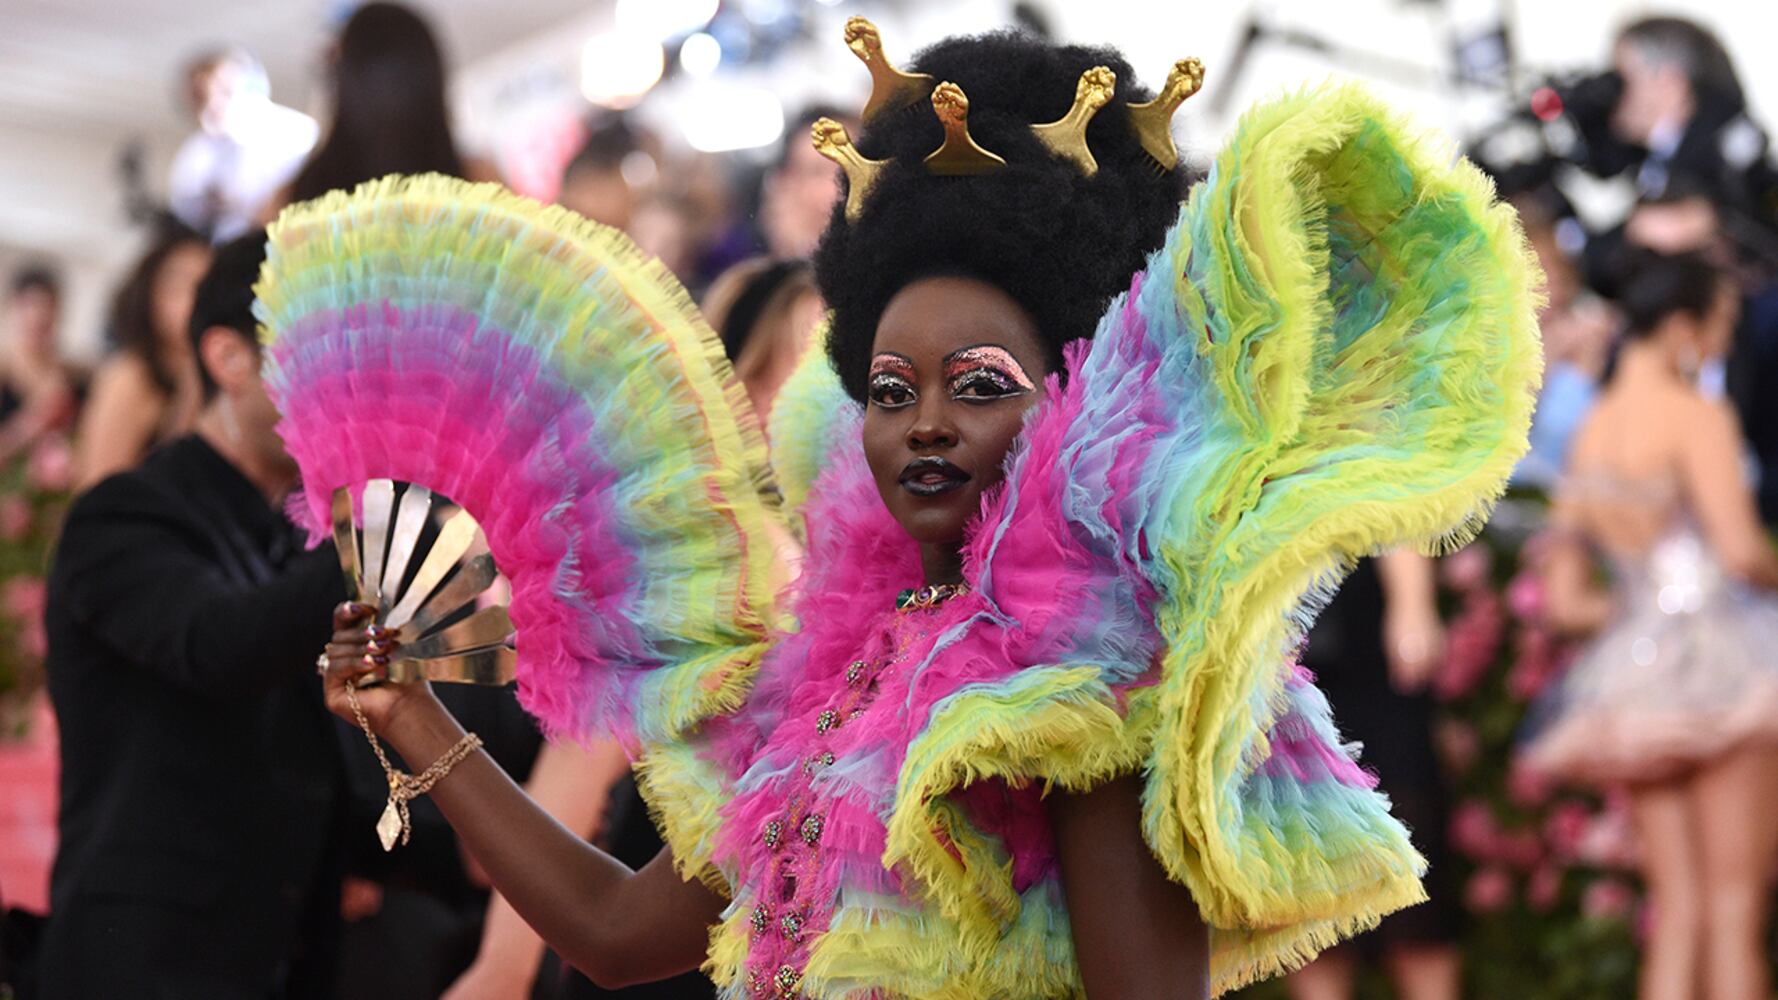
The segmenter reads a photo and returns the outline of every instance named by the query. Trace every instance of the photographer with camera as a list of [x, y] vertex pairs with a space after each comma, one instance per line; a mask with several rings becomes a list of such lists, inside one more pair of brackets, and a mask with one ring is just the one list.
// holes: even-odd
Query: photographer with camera
[[[1622, 275], [1623, 223], [1631, 205], [1668, 198], [1676, 192], [1705, 192], [1738, 256], [1769, 273], [1778, 271], [1778, 172], [1770, 162], [1768, 135], [1749, 115], [1745, 93], [1725, 48], [1715, 35], [1695, 21], [1674, 17], [1649, 17], [1624, 26], [1613, 45], [1613, 68], [1593, 75], [1547, 84], [1532, 95], [1526, 112], [1503, 123], [1477, 143], [1476, 154], [1509, 195], [1551, 183], [1584, 211], [1578, 213], [1586, 223], [1585, 254], [1588, 282], [1605, 296], [1615, 297]], [[1600, 196], [1598, 181], [1619, 185], [1618, 197]]]
[[[1778, 225], [1778, 177], [1769, 161], [1767, 133], [1749, 118], [1745, 94], [1726, 50], [1713, 33], [1695, 22], [1677, 17], [1650, 17], [1625, 26], [1615, 43], [1613, 70], [1555, 91], [1559, 104], [1533, 107], [1542, 116], [1556, 110], [1569, 115], [1582, 140], [1567, 157], [1588, 172], [1604, 178], [1627, 173], [1641, 199], [1661, 199], [1674, 184], [1709, 192], [1723, 214], [1732, 238], [1770, 241]], [[1767, 231], [1759, 236], [1744, 231], [1751, 224]]]

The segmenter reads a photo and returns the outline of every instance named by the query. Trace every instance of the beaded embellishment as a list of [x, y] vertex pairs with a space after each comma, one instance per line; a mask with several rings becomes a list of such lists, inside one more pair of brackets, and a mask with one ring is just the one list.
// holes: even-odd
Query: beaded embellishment
[[969, 591], [968, 584], [940, 584], [924, 586], [917, 589], [904, 590], [896, 598], [896, 610], [906, 612], [930, 609]]

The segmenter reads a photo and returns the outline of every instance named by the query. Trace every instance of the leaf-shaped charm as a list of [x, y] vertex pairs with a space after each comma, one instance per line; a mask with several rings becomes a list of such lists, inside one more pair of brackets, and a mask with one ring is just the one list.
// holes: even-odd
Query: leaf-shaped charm
[[391, 851], [401, 833], [402, 825], [396, 802], [391, 797], [376, 825], [376, 831], [385, 851]]

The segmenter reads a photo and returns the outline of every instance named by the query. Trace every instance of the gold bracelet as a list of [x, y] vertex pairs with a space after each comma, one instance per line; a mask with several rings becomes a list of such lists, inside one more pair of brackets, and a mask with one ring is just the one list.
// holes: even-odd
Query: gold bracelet
[[401, 844], [407, 845], [411, 834], [411, 820], [408, 802], [428, 792], [459, 763], [484, 744], [481, 737], [469, 732], [428, 768], [417, 776], [404, 773], [393, 767], [369, 725], [356, 697], [355, 684], [349, 679], [345, 685], [348, 701], [358, 722], [385, 773], [390, 789], [388, 802], [376, 825], [376, 831], [385, 851], [392, 850], [398, 838]]

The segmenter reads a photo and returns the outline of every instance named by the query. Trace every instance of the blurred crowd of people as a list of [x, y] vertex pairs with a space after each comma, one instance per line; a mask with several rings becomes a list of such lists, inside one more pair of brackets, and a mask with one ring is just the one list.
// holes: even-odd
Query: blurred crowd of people
[[[1582, 651], [1624, 627], [1634, 579], [1684, 524], [1695, 555], [1735, 596], [1778, 589], [1770, 532], [1778, 514], [1778, 194], [1764, 141], [1720, 43], [1695, 23], [1660, 17], [1623, 30], [1601, 115], [1571, 122], [1583, 139], [1533, 166], [1495, 169], [1548, 279], [1545, 380], [1519, 489], [1554, 501], [1548, 520], [1511, 529], [1537, 542], [1515, 550], [1544, 586], [1543, 622]], [[282, 206], [398, 172], [500, 180], [452, 139], [445, 60], [426, 22], [400, 4], [368, 3], [346, 20], [330, 53], [334, 99], [324, 127], [271, 103], [262, 69], [243, 51], [219, 51], [193, 63], [188, 85], [197, 129], [173, 162], [167, 209], [114, 298], [106, 330], [111, 351], [92, 371], [66, 363], [57, 350], [59, 287], [53, 270], [29, 266], [7, 283], [0, 371], [0, 641], [0, 722], [16, 737], [43, 682], [45, 563], [70, 497], [199, 436], [254, 481], [252, 448], [277, 446], [229, 372], [242, 349], [206, 336], [219, 327], [252, 336], [240, 305], [257, 265], [248, 249]], [[696, 978], [608, 995], [552, 964], [542, 944], [496, 896], [425, 799], [414, 802], [415, 848], [388, 857], [372, 848], [368, 831], [387, 791], [357, 732], [315, 715], [332, 730], [312, 743], [307, 777], [328, 820], [280, 887], [290, 940], [263, 949], [262, 990], [203, 996], [543, 997], [708, 995]], [[714, 158], [683, 156], [621, 114], [594, 118], [561, 173], [560, 204], [624, 232], [678, 275], [699, 302], [762, 415], [819, 326], [823, 308], [807, 262], [840, 192], [837, 170], [804, 140], [815, 117], [849, 118], [837, 108], [812, 108], [794, 119], [766, 168], [736, 173]], [[1448, 741], [1438, 738], [1441, 674], [1457, 668], [1453, 576], [1425, 557], [1393, 552], [1359, 569], [1311, 637], [1305, 656], [1432, 863], [1432, 903], [1391, 919], [1366, 943], [1331, 953], [1289, 984], [1298, 1000], [1349, 998], [1359, 963], [1380, 961], [1406, 1000], [1460, 996], [1462, 899], [1452, 852]], [[1761, 719], [1738, 742], [1694, 732], [1656, 768], [1597, 776], [1553, 763], [1551, 779], [1623, 787], [1653, 914], [1641, 980], [1645, 1000], [1747, 1000], [1768, 995], [1766, 938], [1778, 774]], [[63, 837], [82, 849], [58, 860], [52, 897], [17, 883], [44, 878], [13, 862], [0, 867], [0, 898], [69, 923], [87, 895], [120, 894], [200, 915], [191, 926], [218, 940], [260, 919], [249, 897], [197, 892], [202, 856], [166, 862], [175, 878], [93, 874], [155, 861], [160, 855], [115, 853], [97, 774], [114, 766], [64, 742]], [[546, 746], [509, 692], [468, 688], [447, 693], [502, 763], [569, 827], [638, 865], [659, 848], [620, 751]], [[1629, 215], [1611, 226], [1582, 225], [1560, 182], [1564, 168], [1622, 178], [1637, 190]], [[1764, 648], [1745, 648], [1710, 673], [1717, 700], [1753, 698], [1778, 668]], [[298, 557], [264, 541], [241, 594], [284, 578]], [[25, 955], [44, 928], [20, 910], [8, 917], [5, 954]], [[279, 787], [243, 771], [238, 786], [212, 777], [213, 796], [266, 796]], [[1542, 712], [1566, 720], [1580, 694], [1551, 681]], [[1641, 669], [1671, 664], [1668, 645], [1645, 658], [1636, 633], [1623, 648]], [[59, 713], [97, 697], [50, 679]], [[1530, 755], [1559, 727], [1551, 721], [1526, 730]], [[1649, 676], [1641, 696], [1672, 694], [1673, 678]], [[136, 707], [178, 714], [149, 687]], [[203, 697], [271, 698], [262, 685]], [[29, 840], [16, 814], [0, 838]], [[189, 751], [171, 732], [153, 753]], [[1750, 596], [1741, 623], [1770, 611]], [[154, 919], [141, 907], [115, 919]], [[303, 964], [325, 953], [324, 974]], [[169, 771], [144, 782], [189, 780]]]

